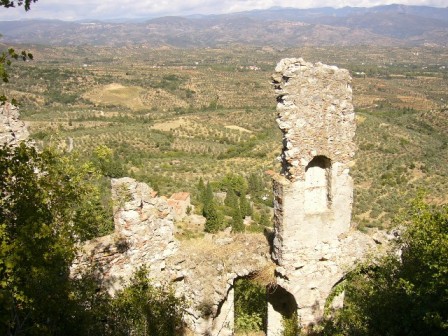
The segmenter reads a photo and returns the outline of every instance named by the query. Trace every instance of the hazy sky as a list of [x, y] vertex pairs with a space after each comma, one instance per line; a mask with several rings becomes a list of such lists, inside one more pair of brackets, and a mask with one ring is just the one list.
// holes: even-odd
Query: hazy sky
[[[25, 13], [23, 8], [13, 9], [0, 8], [0, 20], [12, 20], [24, 18], [39, 18], [69, 20], [89, 19], [134, 18], [140, 18], [170, 15], [209, 14], [216, 14], [258, 9], [264, 9], [276, 6], [302, 8], [325, 7], [342, 7], [346, 6], [367, 7], [395, 3], [399, 1], [371, 0], [317, 0], [313, 1], [307, 0], [150, 0], [74, 0], [70, 1], [60, 0], [40, 0], [32, 6], [31, 11]], [[415, 5], [424, 5], [438, 7], [448, 7], [447, 0], [401, 0], [400, 4]]]

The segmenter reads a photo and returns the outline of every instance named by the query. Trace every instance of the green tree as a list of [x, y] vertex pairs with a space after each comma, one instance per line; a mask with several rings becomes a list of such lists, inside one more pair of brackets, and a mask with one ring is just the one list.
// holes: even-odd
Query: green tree
[[107, 322], [107, 329], [103, 331], [103, 334], [112, 335], [160, 336], [168, 336], [183, 335], [184, 327], [182, 319], [183, 310], [186, 308], [184, 299], [175, 296], [171, 289], [159, 288], [152, 286], [148, 278], [148, 274], [147, 269], [143, 268], [136, 272], [129, 286], [117, 293], [113, 299], [110, 299], [104, 318]]
[[[7, 67], [11, 65], [12, 60], [16, 60], [21, 59], [24, 61], [33, 59], [33, 55], [25, 51], [18, 53], [12, 48], [9, 49], [0, 53], [0, 76], [3, 82], [9, 82], [9, 76], [7, 71]], [[38, 1], [36, 0], [0, 0], [0, 6], [7, 8], [23, 5], [26, 11], [30, 10], [31, 3]], [[3, 93], [0, 97], [0, 103], [4, 104], [8, 99]], [[13, 98], [11, 101], [12, 104], [18, 104]]]
[[227, 191], [226, 197], [224, 200], [224, 204], [232, 209], [236, 209], [234, 208], [238, 207], [238, 198], [233, 189], [231, 189]]
[[251, 216], [252, 214], [252, 209], [248, 200], [247, 199], [245, 194], [241, 194], [239, 198], [239, 202], [240, 210], [242, 218], [243, 218], [246, 216]]
[[404, 226], [404, 230], [398, 243], [400, 254], [392, 253], [375, 263], [362, 265], [349, 275], [345, 285], [346, 298], [343, 309], [334, 313], [334, 318], [326, 322], [322, 334], [335, 335], [446, 335], [448, 331], [448, 260], [447, 256], [448, 248], [448, 206], [435, 207], [425, 204], [420, 197], [414, 203], [406, 217], [402, 218], [400, 224]]
[[[6, 51], [0, 53], [0, 76], [5, 83], [9, 82], [9, 75], [7, 71], [7, 67], [11, 66], [12, 60], [18, 60], [19, 58], [24, 61], [33, 59], [33, 54], [23, 51], [19, 54], [15, 52], [14, 48], [10, 48]], [[3, 93], [0, 97], [0, 104], [4, 104], [8, 99]], [[15, 105], [18, 103], [13, 98], [10, 102]]]
[[263, 329], [267, 321], [266, 287], [250, 279], [242, 278], [235, 281], [235, 326], [237, 331], [247, 333], [264, 330]]
[[148, 281], [145, 269], [137, 272], [130, 286], [119, 292], [112, 298], [104, 291], [97, 289], [101, 287], [95, 275], [102, 270], [91, 269], [91, 274], [79, 279], [72, 279], [69, 275], [76, 248], [78, 242], [97, 235], [104, 216], [102, 209], [98, 209], [100, 195], [97, 180], [100, 176], [96, 173], [93, 164], [84, 163], [75, 156], [62, 156], [50, 150], [39, 153], [32, 147], [22, 144], [15, 148], [5, 146], [0, 149], [0, 334], [11, 335], [175, 335], [180, 333], [183, 300], [175, 297], [170, 289], [155, 289]]
[[213, 191], [213, 189], [210, 183], [208, 181], [204, 190], [202, 197], [202, 201], [203, 203], [207, 203], [213, 201], [214, 196]]
[[231, 225], [234, 232], [243, 232], [244, 230], [244, 224], [242, 215], [239, 207], [236, 207], [232, 215], [232, 220]]
[[202, 195], [201, 200], [203, 204], [203, 216], [207, 218], [208, 216], [208, 212], [212, 205], [214, 205], [214, 199], [213, 190], [210, 184], [208, 182], [207, 185]]
[[253, 173], [249, 175], [248, 182], [248, 190], [250, 194], [255, 196], [256, 195], [264, 190], [264, 184], [261, 176], [259, 175], [261, 174]]
[[100, 195], [94, 183], [97, 178], [94, 168], [88, 164], [82, 164], [74, 157], [62, 157], [49, 150], [39, 153], [32, 147], [28, 147], [23, 143], [15, 148], [4, 146], [0, 149], [0, 286], [0, 334], [19, 334], [25, 330], [27, 334], [60, 334], [75, 322], [74, 315], [75, 303], [72, 298], [69, 277], [69, 268], [73, 260], [76, 242], [96, 235], [103, 220], [104, 213], [98, 207]]
[[200, 195], [202, 195], [205, 189], [205, 185], [202, 177], [201, 176], [198, 182], [197, 189]]
[[212, 202], [207, 204], [204, 208], [205, 218], [206, 216], [206, 221], [204, 229], [207, 232], [212, 233], [216, 233], [222, 228], [223, 220], [222, 216], [216, 206], [214, 202]]
[[125, 170], [123, 166], [119, 157], [114, 154], [113, 150], [108, 147], [104, 145], [99, 145], [101, 146], [96, 147], [93, 153], [93, 162], [102, 174], [107, 177], [114, 178], [123, 177], [125, 174]]
[[203, 212], [202, 210], [203, 215], [206, 219], [204, 230], [207, 232], [212, 233], [218, 232], [222, 228], [223, 222], [223, 217], [221, 213], [218, 208], [214, 199], [213, 190], [209, 182], [207, 184], [202, 197], [203, 207]]
[[237, 195], [245, 194], [247, 190], [247, 183], [246, 179], [242, 176], [237, 174], [227, 174], [219, 183], [219, 185], [222, 190], [227, 190], [228, 192], [231, 188]]

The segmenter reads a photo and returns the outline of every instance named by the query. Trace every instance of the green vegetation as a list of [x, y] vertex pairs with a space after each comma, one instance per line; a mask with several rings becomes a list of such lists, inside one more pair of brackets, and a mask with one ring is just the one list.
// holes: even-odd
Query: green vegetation
[[355, 196], [354, 219], [359, 225], [360, 230], [370, 227], [388, 227], [394, 217], [416, 193], [420, 189], [426, 189], [436, 203], [446, 202], [446, 190], [448, 186], [448, 170], [446, 165], [441, 163], [448, 161], [448, 154], [444, 147], [448, 140], [447, 124], [443, 117], [443, 111], [418, 112], [411, 109], [384, 109], [367, 110], [359, 113], [358, 117], [361, 121], [358, 125], [356, 138], [359, 148], [357, 156], [357, 163], [352, 172], [355, 182]]
[[103, 176], [111, 178], [117, 178], [125, 176], [124, 168], [123, 167], [118, 156], [114, 155], [113, 151], [109, 147], [102, 145], [104, 146], [99, 146], [94, 150], [93, 157], [93, 163], [99, 170]]
[[448, 209], [445, 205], [439, 207], [428, 205], [419, 198], [414, 201], [410, 210], [400, 221], [402, 233], [396, 247], [400, 252], [393, 251], [383, 258], [372, 263], [363, 264], [350, 274], [342, 285], [346, 294], [343, 308], [333, 313], [333, 317], [324, 323], [322, 335], [442, 335], [448, 332], [448, 297], [446, 289], [448, 285], [448, 261], [446, 257], [448, 249]]
[[[72, 323], [71, 318], [70, 286], [68, 281], [69, 269], [74, 256], [74, 245], [77, 239], [84, 239], [96, 235], [104, 223], [101, 208], [97, 207], [99, 195], [91, 182], [96, 176], [91, 174], [93, 169], [87, 165], [75, 167], [68, 158], [58, 157], [48, 150], [39, 155], [35, 149], [23, 144], [17, 148], [4, 147], [0, 149], [0, 181], [1, 185], [0, 212], [0, 275], [1, 287], [0, 298], [2, 309], [0, 330], [6, 335], [13, 331], [18, 333], [30, 328], [30, 333], [49, 334], [64, 330], [64, 325]], [[60, 306], [69, 306], [67, 311], [59, 312]]]
[[219, 231], [219, 230], [223, 228], [223, 221], [222, 214], [218, 211], [216, 202], [214, 199], [213, 191], [211, 186], [208, 182], [207, 185], [203, 191], [202, 190], [202, 195], [201, 199], [203, 204], [202, 210], [202, 214], [206, 219], [204, 230], [210, 233], [215, 233]]
[[[9, 83], [9, 74], [6, 68], [12, 65], [12, 60], [18, 60], [19, 58], [24, 61], [33, 59], [33, 54], [23, 51], [19, 54], [15, 52], [14, 48], [10, 48], [6, 51], [0, 53], [0, 77], [4, 83]], [[3, 93], [0, 97], [0, 104], [3, 105], [8, 99]], [[17, 101], [13, 98], [11, 101], [12, 104], [17, 104]], [[3, 7], [6, 4], [2, 3]], [[9, 1], [8, 3], [12, 4]]]
[[109, 298], [107, 302], [104, 318], [107, 320], [106, 328], [101, 335], [134, 335], [143, 336], [148, 335], [167, 336], [184, 335], [184, 324], [182, 320], [182, 313], [185, 308], [185, 301], [181, 298], [177, 298], [171, 289], [159, 289], [152, 286], [148, 280], [148, 275], [145, 269], [137, 271], [129, 286], [123, 290], [118, 292], [113, 299]]
[[[259, 223], [259, 215], [266, 224], [270, 217], [269, 211], [260, 205], [272, 206], [269, 177], [263, 175], [266, 170], [280, 171], [276, 158], [281, 153], [281, 134], [275, 123], [275, 101], [270, 84], [270, 74], [279, 58], [299, 55], [312, 62], [320, 61], [351, 69], [353, 76], [354, 104], [358, 116], [356, 165], [351, 170], [355, 183], [354, 221], [362, 231], [374, 227], [389, 227], [394, 215], [419, 187], [425, 187], [435, 202], [446, 202], [447, 175], [446, 160], [447, 126], [445, 115], [448, 87], [445, 51], [437, 48], [341, 48], [335, 47], [287, 49], [280, 51], [267, 48], [235, 47], [228, 49], [152, 50], [130, 47], [122, 49], [89, 46], [48, 48], [34, 45], [30, 50], [35, 56], [33, 62], [13, 63], [8, 71], [15, 85], [7, 83], [2, 87], [6, 96], [16, 97], [22, 103], [21, 114], [29, 124], [33, 138], [43, 147], [50, 145], [64, 147], [70, 137], [74, 148], [88, 161], [97, 162], [95, 149], [105, 146], [112, 151], [111, 167], [99, 168], [108, 176], [128, 175], [156, 187], [163, 196], [182, 190], [191, 192], [195, 200], [199, 199], [195, 185], [200, 177], [207, 181], [233, 183], [235, 193], [240, 197], [242, 187], [255, 205], [253, 217]], [[238, 175], [245, 178], [247, 186], [237, 185], [238, 181], [224, 181], [226, 176]], [[216, 202], [219, 210], [228, 217], [233, 213]], [[240, 69], [254, 64], [261, 70], [255, 71]], [[225, 185], [213, 184], [214, 189], [227, 192]]]
[[[278, 59], [300, 55], [308, 61], [334, 64], [352, 70], [355, 109], [357, 113], [356, 162], [351, 170], [355, 183], [354, 221], [360, 230], [390, 227], [395, 216], [422, 187], [428, 191], [427, 201], [432, 204], [447, 204], [448, 174], [448, 125], [446, 116], [448, 96], [447, 50], [440, 48], [307, 47], [281, 50], [236, 46], [227, 49], [145, 50], [137, 46], [119, 48], [23, 46], [35, 55], [34, 62], [8, 62], [14, 55], [5, 50], [0, 61], [3, 80], [6, 69], [14, 84], [4, 83], [1, 94], [21, 101], [21, 115], [30, 126], [32, 137], [41, 149], [57, 147], [67, 151], [71, 140], [76, 154], [59, 156], [47, 149], [41, 154], [22, 146], [15, 150], [6, 148], [1, 150], [0, 271], [0, 332], [34, 334], [100, 334], [105, 335], [148, 334], [173, 335], [182, 328], [177, 316], [183, 304], [169, 290], [153, 288], [142, 271], [136, 275], [130, 287], [111, 298], [100, 291], [94, 277], [78, 281], [69, 280], [68, 268], [73, 258], [75, 242], [109, 233], [112, 227], [108, 201], [109, 178], [128, 175], [149, 184], [163, 196], [181, 190], [192, 192], [196, 211], [206, 217], [205, 231], [215, 233], [231, 225], [236, 232], [259, 232], [271, 224], [272, 194], [267, 170], [281, 170], [275, 158], [281, 153], [281, 134], [275, 123], [275, 99], [270, 82], [270, 75]], [[334, 312], [334, 319], [322, 327], [324, 334], [358, 335], [409, 334], [446, 334], [446, 249], [446, 207], [435, 211], [430, 205], [417, 205], [401, 243], [405, 245], [401, 260], [391, 255], [373, 265], [364, 265], [350, 275], [345, 284], [347, 303], [343, 310]], [[265, 304], [264, 289], [242, 280], [236, 284], [236, 326], [240, 333], [262, 329], [265, 323]], [[287, 334], [298, 334], [294, 317], [283, 322]], [[243, 226], [243, 216], [252, 215], [253, 225]], [[254, 64], [260, 71], [241, 70]], [[153, 324], [154, 319], [165, 324]]]
[[[13, 60], [17, 60], [20, 59], [24, 61], [33, 60], [33, 55], [23, 50], [19, 53], [16, 52], [14, 48], [8, 48], [8, 50], [0, 53], [0, 78], [4, 83], [8, 83], [10, 75], [7, 69], [11, 65]], [[20, 0], [16, 1], [6, 0], [0, 0], [0, 7], [11, 8], [16, 6], [23, 6], [26, 11], [30, 10], [31, 3], [38, 1], [36, 0]], [[8, 97], [4, 94], [0, 94], [0, 105], [2, 105], [8, 101]], [[10, 102], [13, 104], [17, 104], [17, 102], [13, 97]]]
[[235, 328], [238, 335], [246, 335], [251, 332], [255, 332], [265, 330], [267, 319], [266, 287], [256, 282], [254, 279], [242, 278], [235, 281]]
[[282, 336], [297, 336], [301, 334], [301, 330], [299, 326], [299, 322], [297, 312], [295, 312], [289, 317], [283, 316], [282, 321], [283, 331]]
[[231, 225], [233, 233], [234, 232], [243, 232], [244, 230], [244, 225], [243, 220], [242, 213], [240, 209], [240, 206], [238, 206], [233, 209]]
[[61, 156], [48, 149], [40, 153], [22, 143], [18, 148], [4, 146], [0, 150], [0, 331], [3, 335], [92, 335], [176, 335], [182, 326], [180, 315], [183, 304], [169, 289], [156, 289], [149, 284], [145, 270], [138, 271], [130, 286], [112, 297], [100, 290], [100, 282], [93, 275], [96, 271], [92, 269], [92, 276], [76, 279], [70, 277], [70, 269], [76, 250], [76, 243], [99, 235], [108, 230], [110, 218], [101, 205], [101, 195], [98, 185], [101, 178], [92, 164], [84, 163], [75, 156]]
[[[253, 179], [250, 189], [248, 181], [244, 176], [229, 173], [220, 180], [209, 183], [205, 186], [202, 178], [200, 178], [197, 187], [197, 191], [199, 198], [196, 202], [197, 206], [202, 209], [202, 214], [207, 220], [205, 226], [205, 232], [215, 233], [230, 226], [233, 232], [262, 232], [265, 227], [270, 225], [269, 214], [270, 210], [265, 199], [261, 195], [269, 194], [267, 182], [266, 184], [257, 173], [249, 176], [249, 180]], [[223, 200], [214, 196], [214, 190], [212, 186], [219, 192], [226, 194]], [[252, 222], [249, 227], [243, 223], [246, 216], [252, 216]]]

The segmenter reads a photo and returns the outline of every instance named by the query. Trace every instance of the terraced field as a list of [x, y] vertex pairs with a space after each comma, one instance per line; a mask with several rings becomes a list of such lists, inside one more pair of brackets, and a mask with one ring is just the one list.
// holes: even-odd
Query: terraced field
[[[229, 172], [245, 175], [279, 169], [276, 157], [281, 153], [281, 134], [275, 123], [275, 98], [270, 82], [270, 76], [278, 60], [284, 57], [301, 56], [310, 61], [334, 64], [348, 68], [353, 74], [354, 105], [358, 115], [357, 143], [359, 148], [352, 172], [356, 183], [354, 221], [362, 228], [374, 226], [388, 226], [401, 208], [421, 188], [428, 191], [428, 199], [437, 202], [447, 202], [448, 153], [447, 149], [448, 53], [445, 49], [390, 48], [386, 49], [352, 48], [309, 48], [280, 50], [271, 48], [197, 49], [146, 49], [127, 47], [121, 49], [85, 47], [49, 48], [32, 46], [36, 61], [13, 65], [11, 83], [2, 87], [5, 93], [21, 100], [23, 118], [29, 123], [32, 135], [41, 146], [52, 145], [67, 149], [71, 146], [88, 160], [99, 145], [110, 147], [127, 174], [157, 186], [162, 194], [183, 190], [196, 193], [196, 184], [200, 177], [207, 181], [217, 181]], [[270, 177], [265, 176], [267, 191]]]

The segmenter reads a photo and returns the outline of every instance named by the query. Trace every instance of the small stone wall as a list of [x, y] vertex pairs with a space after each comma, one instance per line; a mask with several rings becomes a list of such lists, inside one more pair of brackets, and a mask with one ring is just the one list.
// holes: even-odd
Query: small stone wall
[[150, 271], [156, 273], [162, 271], [165, 267], [165, 260], [179, 249], [179, 245], [174, 238], [174, 222], [172, 210], [165, 199], [160, 197], [152, 197], [153, 191], [148, 185], [138, 182], [133, 179], [125, 177], [120, 179], [112, 179], [112, 198], [114, 206], [114, 216], [115, 230], [114, 234], [92, 240], [85, 243], [72, 267], [72, 274], [80, 274], [94, 266], [97, 270], [98, 276], [106, 286], [108, 291], [112, 293], [116, 290], [122, 288], [123, 284], [132, 277], [135, 271], [144, 265], [148, 267]]

